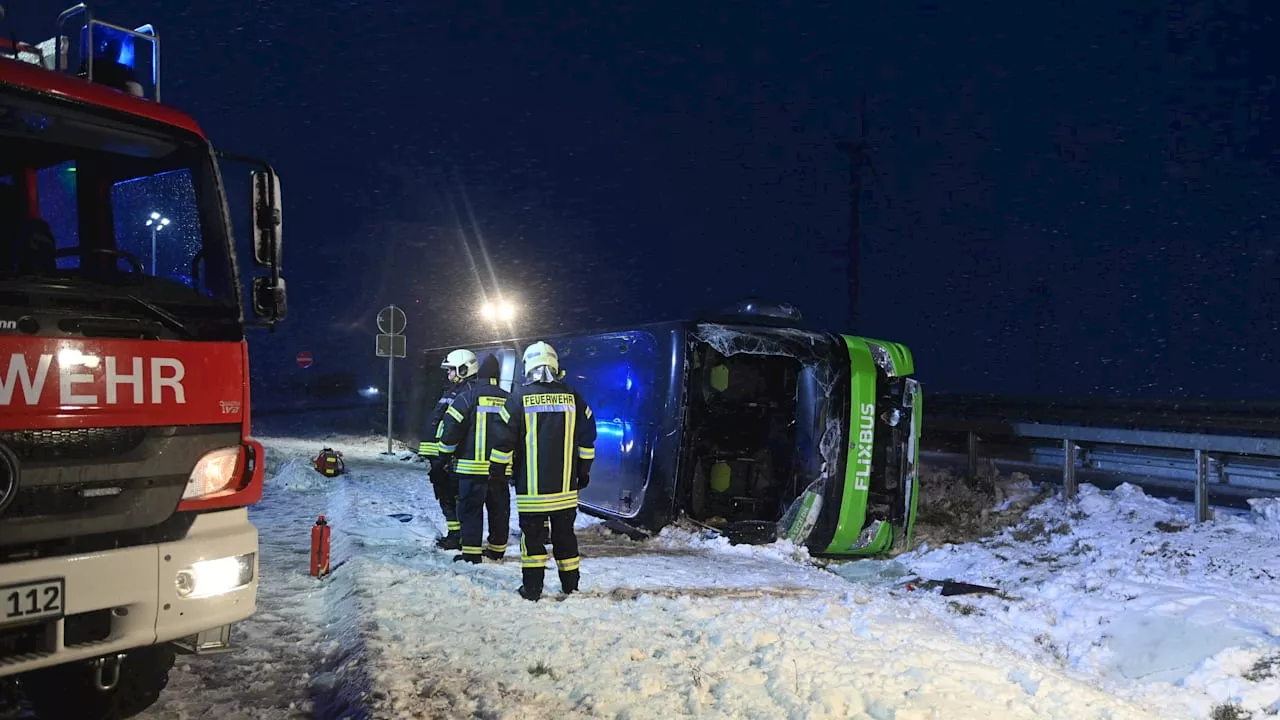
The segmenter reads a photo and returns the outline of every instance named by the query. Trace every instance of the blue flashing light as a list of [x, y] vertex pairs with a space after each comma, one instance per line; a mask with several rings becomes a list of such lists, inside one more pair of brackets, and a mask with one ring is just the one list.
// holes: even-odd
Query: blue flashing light
[[[93, 27], [93, 38], [94, 42], [93, 59], [95, 63], [105, 62], [120, 65], [132, 70], [136, 70], [136, 63], [135, 40], [133, 35], [108, 26], [95, 23]], [[81, 51], [83, 57], [87, 54], [89, 27], [81, 28]]]
[[624, 438], [624, 429], [619, 421], [601, 421], [597, 423], [597, 436], [606, 436], [611, 438], [620, 439]]
[[135, 50], [132, 36], [127, 36], [121, 43], [117, 54], [116, 61], [120, 64], [135, 70]]

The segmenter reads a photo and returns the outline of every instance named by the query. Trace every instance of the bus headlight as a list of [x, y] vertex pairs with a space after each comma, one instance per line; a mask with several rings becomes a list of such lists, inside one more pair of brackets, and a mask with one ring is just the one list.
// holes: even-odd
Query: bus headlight
[[182, 496], [184, 500], [204, 497], [224, 491], [236, 481], [236, 471], [239, 463], [240, 447], [230, 447], [214, 450], [204, 455], [196, 464], [190, 475]]
[[207, 598], [225, 594], [246, 586], [252, 582], [254, 577], [255, 553], [195, 562], [189, 566], [178, 571], [175, 576], [175, 588], [179, 597], [186, 599]]
[[870, 350], [874, 362], [888, 377], [896, 377], [897, 373], [895, 364], [892, 356], [884, 346], [870, 341], [865, 342]]

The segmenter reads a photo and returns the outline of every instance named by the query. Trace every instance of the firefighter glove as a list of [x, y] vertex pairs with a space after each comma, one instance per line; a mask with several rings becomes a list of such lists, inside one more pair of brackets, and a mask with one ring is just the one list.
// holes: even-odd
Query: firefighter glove
[[449, 469], [446, 463], [442, 463], [436, 464], [434, 462], [428, 476], [433, 485], [438, 485], [449, 482]]
[[488, 476], [489, 480], [494, 483], [502, 483], [506, 481], [505, 473], [507, 466], [506, 464], [494, 462], [489, 462]]
[[430, 456], [429, 460], [431, 465], [431, 473], [434, 475], [446, 470], [447, 458], [441, 455], [436, 455], [434, 456]]

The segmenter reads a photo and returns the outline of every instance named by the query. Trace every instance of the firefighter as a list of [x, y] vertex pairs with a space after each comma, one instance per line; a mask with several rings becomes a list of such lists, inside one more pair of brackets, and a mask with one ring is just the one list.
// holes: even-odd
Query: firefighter
[[419, 454], [431, 464], [429, 474], [434, 492], [446, 521], [446, 535], [438, 539], [436, 545], [442, 549], [454, 550], [461, 549], [460, 526], [457, 515], [457, 481], [449, 465], [451, 458], [440, 454], [439, 434], [443, 428], [443, 420], [447, 410], [462, 387], [461, 382], [478, 373], [478, 361], [474, 353], [465, 349], [456, 349], [448, 354], [440, 367], [446, 370], [449, 382], [428, 418], [422, 430]]
[[[491, 441], [494, 436], [493, 427], [500, 422], [499, 415], [509, 394], [498, 385], [499, 363], [495, 356], [487, 354], [480, 364], [477, 375], [466, 380], [445, 414], [438, 444], [441, 455], [455, 457], [454, 474], [458, 484], [457, 517], [461, 524], [461, 554], [454, 557], [454, 561], [480, 563], [483, 557], [500, 562], [507, 548], [510, 519], [510, 490], [507, 477], [503, 476], [492, 482], [489, 477]], [[485, 509], [490, 523], [487, 542], [481, 547]], [[504, 465], [506, 475], [510, 476], [510, 465]]]
[[523, 384], [514, 388], [499, 415], [500, 421], [490, 456], [490, 480], [503, 479], [506, 464], [512, 464], [521, 537], [522, 585], [517, 592], [527, 600], [538, 601], [543, 590], [548, 534], [556, 561], [562, 590], [566, 595], [577, 591], [580, 577], [578, 546], [574, 531], [579, 491], [588, 486], [590, 468], [595, 452], [596, 424], [590, 407], [576, 391], [561, 380], [557, 351], [541, 340], [528, 347], [523, 354]]

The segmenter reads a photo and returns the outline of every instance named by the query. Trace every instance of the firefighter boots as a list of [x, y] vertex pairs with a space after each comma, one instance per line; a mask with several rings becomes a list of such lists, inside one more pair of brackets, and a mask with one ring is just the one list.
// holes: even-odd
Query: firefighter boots
[[438, 548], [446, 550], [461, 550], [461, 544], [460, 531], [456, 529], [448, 530], [448, 534], [437, 539], [436, 544]]
[[572, 594], [578, 590], [579, 583], [580, 571], [576, 569], [567, 571], [563, 570], [559, 571], [559, 576], [563, 594]]

